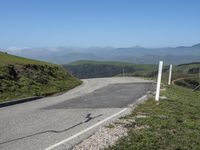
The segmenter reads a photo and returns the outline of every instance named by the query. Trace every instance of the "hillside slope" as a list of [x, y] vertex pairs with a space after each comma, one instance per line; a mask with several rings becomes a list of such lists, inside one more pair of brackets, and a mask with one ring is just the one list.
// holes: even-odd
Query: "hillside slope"
[[118, 75], [123, 73], [126, 75], [130, 73], [132, 73], [136, 76], [146, 76], [150, 77], [153, 76], [157, 69], [156, 65], [137, 64], [128, 63], [122, 62], [101, 61], [93, 61], [89, 60], [85, 61], [84, 60], [80, 61], [77, 61], [63, 66], [65, 68], [70, 71], [73, 75], [79, 78], [86, 78], [105, 77], [109, 77]]
[[[200, 83], [199, 70], [200, 72], [200, 62], [194, 62], [192, 63], [176, 65], [173, 66], [172, 76], [172, 80], [174, 84], [189, 88], [193, 89], [199, 85]], [[163, 77], [162, 78], [163, 82], [167, 82], [168, 81], [169, 71], [169, 67], [168, 65], [166, 72], [163, 73]]]
[[[173, 65], [172, 76], [172, 80], [176, 80], [180, 78], [191, 77], [198, 77], [199, 73], [200, 66], [200, 62], [194, 62], [190, 63], [177, 65]], [[168, 69], [167, 69], [165, 73], [164, 71], [163, 78], [164, 79], [168, 80], [169, 71], [169, 66], [167, 66]]]
[[[175, 82], [173, 82], [177, 85], [178, 85], [189, 88], [194, 89], [196, 89], [200, 91], [200, 88], [196, 88], [200, 85], [200, 62], [192, 62], [194, 63], [184, 64], [183, 64], [176, 66], [175, 71], [176, 72], [174, 78], [177, 78]], [[180, 74], [180, 73], [182, 73], [181, 77]], [[179, 78], [178, 76], [179, 74]]]
[[13, 99], [26, 97], [31, 96], [43, 96], [63, 91], [68, 90], [80, 84], [82, 82], [72, 76], [67, 72], [60, 66], [52, 64], [39, 61], [32, 60], [0, 52], [0, 102], [7, 101]]

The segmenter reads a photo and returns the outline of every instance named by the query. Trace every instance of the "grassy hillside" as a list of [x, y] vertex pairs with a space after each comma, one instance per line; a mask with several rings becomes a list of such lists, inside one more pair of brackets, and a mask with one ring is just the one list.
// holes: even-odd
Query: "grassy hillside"
[[[144, 104], [140, 104], [137, 108], [133, 110], [131, 114], [121, 118], [128, 121], [129, 123], [122, 124], [126, 128], [128, 129], [128, 135], [122, 138], [114, 145], [105, 150], [121, 150], [142, 149], [146, 150], [153, 149], [166, 149], [170, 150], [179, 149], [199, 149], [200, 145], [200, 117], [199, 119], [200, 113], [199, 109], [200, 105], [199, 96], [200, 98], [200, 92], [191, 90], [200, 85], [199, 76], [199, 71], [200, 65], [199, 61], [194, 63], [177, 65], [173, 67], [173, 80], [177, 80], [175, 85], [168, 86], [166, 83], [168, 79], [168, 70], [165, 71], [163, 75], [162, 87], [166, 90], [161, 90], [161, 96], [167, 97], [157, 102], [153, 99], [148, 100]], [[115, 127], [115, 124], [112, 124], [112, 127]]]
[[109, 77], [118, 75], [123, 73], [123, 70], [126, 76], [132, 74], [130, 75], [139, 76], [147, 76], [149, 77], [154, 76], [154, 75], [157, 71], [157, 65], [136, 64], [121, 62], [102, 61], [77, 61], [66, 65], [64, 65], [64, 68], [68, 69], [73, 75], [79, 78], [85, 78], [104, 77]]
[[33, 96], [43, 96], [63, 91], [68, 90], [80, 84], [82, 82], [77, 79], [73, 77], [60, 66], [40, 61], [37, 61], [20, 57], [15, 56], [0, 52], [0, 102], [7, 101], [13, 99], [26, 97]]
[[113, 146], [106, 149], [109, 150], [131, 150], [133, 149], [140, 150], [140, 149], [145, 150], [196, 150], [200, 148], [200, 110], [199, 112], [200, 104], [199, 98], [200, 96], [200, 92], [194, 92], [190, 89], [188, 89], [178, 86], [174, 85], [165, 87], [167, 91], [162, 91], [160, 94], [167, 97], [167, 99], [161, 100], [158, 103], [153, 99], [147, 101], [143, 104], [139, 105], [136, 109], [133, 110], [131, 114], [122, 118], [129, 121], [132, 120], [131, 124], [125, 125], [121, 124], [128, 129], [128, 136], [121, 139]]
[[194, 63], [182, 64], [176, 66], [178, 67], [174, 68], [178, 71], [181, 71], [185, 73], [194, 74], [198, 74], [199, 73], [200, 63], [200, 62], [192, 62]]
[[[88, 78], [101, 77], [122, 76], [122, 75], [127, 76], [134, 76], [156, 78], [157, 74], [158, 65], [136, 64], [128, 63], [124, 62], [102, 61], [94, 61], [86, 60], [88, 61], [82, 60], [84, 61], [77, 61], [63, 66], [67, 69], [75, 76], [79, 78]], [[179, 85], [190, 88], [195, 88], [199, 83], [199, 76], [200, 62], [194, 62], [192, 63], [176, 65], [173, 65], [172, 81], [173, 80], [182, 79], [175, 82], [178, 86]], [[169, 67], [170, 66], [166, 65], [163, 68], [163, 73], [162, 79], [165, 84], [168, 80], [169, 71]], [[124, 75], [123, 73], [124, 70]]]
[[175, 84], [181, 86], [193, 89], [198, 90], [200, 91], [199, 84], [200, 86], [200, 78], [198, 77], [189, 77], [191, 78], [187, 77], [189, 78], [183, 78], [174, 82]]
[[[175, 84], [189, 88], [193, 88], [197, 87], [200, 83], [199, 75], [200, 63], [200, 62], [192, 62], [194, 63], [185, 64], [181, 64], [173, 67], [172, 80], [173, 80]], [[167, 70], [163, 75], [163, 81], [167, 81], [168, 79], [169, 70]]]
[[42, 61], [38, 61], [30, 59], [17, 56], [9, 54], [2, 52], [0, 52], [0, 62], [1, 66], [3, 64], [22, 64], [20, 65], [27, 64], [42, 65], [47, 65], [47, 64], [52, 66], [56, 66], [53, 64], [47, 63]]

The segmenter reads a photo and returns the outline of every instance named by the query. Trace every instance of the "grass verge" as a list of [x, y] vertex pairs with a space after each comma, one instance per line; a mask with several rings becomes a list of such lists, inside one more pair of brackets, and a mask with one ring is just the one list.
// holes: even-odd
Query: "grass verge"
[[[167, 97], [167, 99], [159, 101], [159, 104], [153, 100], [149, 100], [144, 103], [140, 105], [129, 115], [121, 119], [134, 119], [135, 121], [132, 125], [126, 126], [128, 129], [128, 136], [121, 139], [113, 146], [106, 149], [109, 150], [126, 150], [131, 150], [136, 149], [149, 150], [153, 149], [155, 150], [159, 149], [160, 150], [164, 149], [171, 150], [187, 150], [200, 149], [200, 92], [194, 92], [190, 89], [185, 88], [177, 86], [169, 86], [171, 87], [166, 87], [166, 91], [163, 91], [161, 94]], [[146, 117], [137, 117], [138, 115], [142, 115]]]

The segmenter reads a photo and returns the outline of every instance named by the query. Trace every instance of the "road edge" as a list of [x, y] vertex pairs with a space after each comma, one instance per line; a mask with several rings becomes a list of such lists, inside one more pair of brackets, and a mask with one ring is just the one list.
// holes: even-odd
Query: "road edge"
[[111, 125], [116, 122], [120, 122], [123, 124], [128, 124], [131, 122], [123, 122], [120, 118], [128, 115], [139, 105], [143, 103], [147, 100], [153, 98], [155, 95], [155, 91], [148, 91], [146, 94], [139, 98], [133, 103], [129, 105], [128, 104], [127, 110], [117, 116], [111, 120], [108, 121], [101, 125], [97, 131], [92, 134], [94, 135], [92, 135], [78, 143], [77, 145], [71, 147], [70, 149], [74, 150], [87, 149], [103, 149], [113, 145], [121, 138], [128, 135], [127, 134], [128, 131], [123, 125], [119, 124], [114, 127], [111, 127], [110, 129], [109, 125]]
[[[93, 129], [98, 127], [103, 128], [105, 128], [105, 125], [109, 124], [126, 115], [127, 115], [140, 104], [144, 102], [150, 98], [153, 97], [155, 92], [149, 91], [145, 93], [146, 94], [139, 98], [133, 103], [124, 108], [118, 112], [108, 117], [103, 120], [102, 120], [91, 126], [79, 132], [74, 135], [62, 140], [59, 142], [55, 143], [44, 149], [45, 150], [51, 150], [59, 147], [64, 145], [68, 142], [75, 138], [76, 138]], [[71, 147], [71, 148], [69, 149], [78, 150], [73, 148], [75, 148], [83, 143], [87, 140], [93, 137], [99, 130], [99, 128], [97, 131], [93, 133], [90, 137], [83, 140], [76, 145]], [[106, 143], [108, 143], [107, 141]], [[89, 148], [91, 148], [90, 146]]]
[[34, 97], [30, 97], [19, 99], [13, 100], [6, 102], [0, 103], [0, 108], [9, 106], [18, 104], [27, 102], [40, 99], [45, 97], [43, 96], [32, 96]]

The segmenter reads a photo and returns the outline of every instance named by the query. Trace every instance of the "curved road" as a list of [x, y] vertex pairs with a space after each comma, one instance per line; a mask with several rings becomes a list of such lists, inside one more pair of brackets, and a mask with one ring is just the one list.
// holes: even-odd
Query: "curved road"
[[0, 150], [31, 150], [69, 149], [94, 133], [98, 125], [109, 119], [114, 119], [119, 113], [126, 113], [128, 106], [135, 103], [137, 99], [146, 94], [146, 92], [155, 90], [155, 85], [150, 81], [144, 80], [140, 78], [128, 77], [116, 77], [112, 78], [83, 79], [83, 84], [61, 95], [48, 97], [38, 100], [6, 107], [0, 108]]

